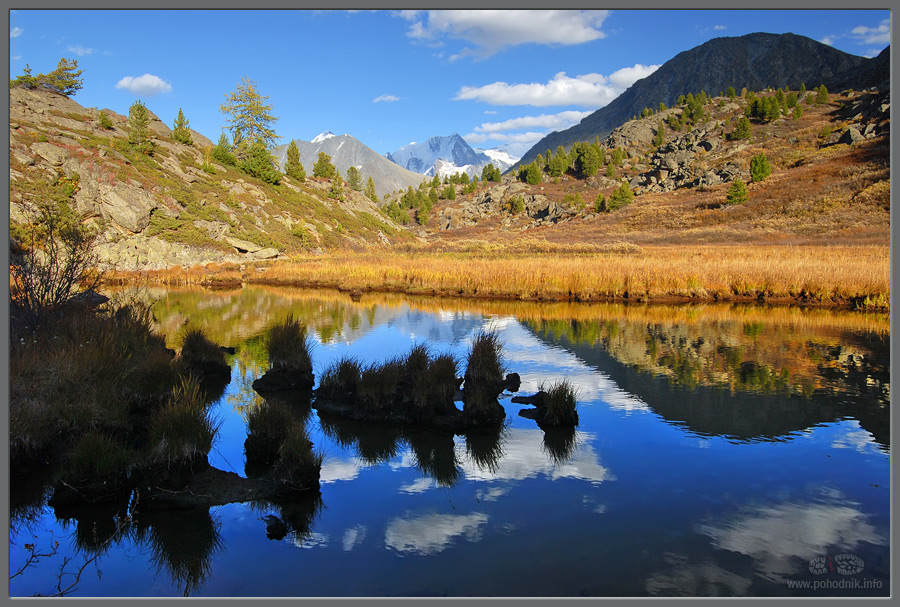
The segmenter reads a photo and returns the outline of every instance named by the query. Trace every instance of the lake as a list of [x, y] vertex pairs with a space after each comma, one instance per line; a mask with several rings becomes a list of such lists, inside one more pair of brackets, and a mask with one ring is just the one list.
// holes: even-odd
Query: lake
[[[647, 305], [488, 302], [365, 294], [357, 302], [340, 292], [255, 287], [222, 291], [143, 289], [155, 302], [155, 317], [172, 348], [184, 326], [200, 326], [218, 344], [234, 347], [231, 380], [213, 405], [221, 429], [209, 457], [211, 465], [243, 475], [247, 412], [264, 401], [250, 386], [268, 368], [262, 337], [267, 327], [291, 314], [306, 323], [316, 343], [312, 353], [316, 376], [344, 354], [371, 364], [408, 351], [415, 343], [427, 343], [434, 353], [454, 353], [462, 371], [470, 340], [479, 329], [498, 330], [508, 371], [521, 374], [520, 396], [534, 394], [541, 385], [566, 377], [577, 387], [580, 424], [574, 431], [543, 431], [502, 394], [507, 421], [500, 432], [470, 435], [350, 421], [293, 404], [294, 415], [305, 421], [315, 448], [323, 454], [320, 495], [278, 503], [235, 503], [209, 509], [137, 512], [131, 525], [117, 528], [118, 507], [86, 507], [55, 511], [43, 504], [45, 478], [11, 490], [10, 576], [26, 563], [29, 543], [47, 555], [11, 580], [11, 595], [52, 594], [87, 562], [71, 596], [739, 596], [889, 596], [890, 398], [889, 316], [823, 310], [716, 305], [651, 306]], [[267, 537], [266, 515], [278, 516], [286, 532]]]

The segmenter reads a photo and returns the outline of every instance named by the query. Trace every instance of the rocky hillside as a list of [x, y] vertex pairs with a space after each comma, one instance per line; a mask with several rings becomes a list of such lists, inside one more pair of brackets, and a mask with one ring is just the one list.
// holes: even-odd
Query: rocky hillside
[[[748, 104], [744, 98], [713, 97], [705, 107], [705, 118], [676, 130], [664, 126], [662, 146], [654, 143], [661, 119], [679, 118], [686, 107], [674, 107], [647, 117], [626, 122], [601, 141], [608, 163], [587, 179], [576, 178], [572, 171], [553, 179], [545, 173], [540, 184], [531, 186], [509, 175], [499, 183], [465, 196], [461, 185], [456, 200], [443, 200], [435, 205], [420, 233], [434, 243], [475, 239], [491, 241], [516, 238], [524, 232], [562, 243], [599, 242], [661, 243], [666, 242], [827, 242], [834, 239], [885, 244], [889, 241], [890, 178], [889, 137], [890, 115], [889, 93], [848, 91], [829, 95], [828, 103], [816, 104], [813, 91], [798, 94], [801, 117], [786, 116], [767, 122], [751, 121], [749, 139], [733, 139], [733, 133]], [[599, 212], [596, 207], [599, 198], [609, 199], [624, 181], [635, 196], [633, 202], [617, 210]], [[770, 178], [751, 184], [750, 159], [763, 153], [773, 168]], [[731, 206], [725, 204], [727, 190], [736, 178], [748, 183], [749, 201]], [[610, 171], [608, 162], [617, 148], [624, 160]], [[775, 90], [756, 93], [759, 98], [776, 96]]]
[[876, 83], [860, 82], [859, 76], [884, 62], [888, 58], [870, 59], [851, 55], [806, 37], [792, 34], [753, 33], [745, 36], [717, 38], [679, 54], [665, 63], [651, 75], [638, 81], [608, 105], [591, 114], [571, 128], [549, 134], [523, 155], [520, 164], [527, 164], [547, 149], [555, 150], [558, 145], [569, 147], [576, 141], [591, 141], [596, 136], [603, 138], [634, 115], [640, 115], [644, 108], [657, 108], [660, 102], [672, 106], [681, 94], [705, 92], [714, 95], [732, 86], [739, 91], [744, 87], [754, 91], [769, 87], [777, 88], [786, 86], [796, 89], [804, 82], [810, 89], [823, 83], [832, 89], [868, 87]]
[[206, 155], [213, 143], [194, 131], [192, 146], [174, 141], [170, 129], [153, 115], [150, 127], [155, 151], [149, 156], [133, 150], [127, 143], [127, 118], [104, 109], [112, 124], [106, 129], [100, 123], [100, 109], [82, 107], [76, 101], [51, 92], [17, 87], [10, 90], [10, 207], [11, 235], [22, 235], [34, 203], [53, 200], [67, 204], [101, 232], [96, 249], [102, 261], [123, 270], [146, 269], [211, 262], [231, 262], [278, 257], [293, 252], [332, 246], [387, 244], [391, 236], [398, 234], [398, 227], [364, 196], [344, 186], [343, 201], [328, 197], [331, 181], [310, 179], [300, 184], [284, 177], [279, 185], [271, 185], [258, 180], [232, 166], [217, 164]]

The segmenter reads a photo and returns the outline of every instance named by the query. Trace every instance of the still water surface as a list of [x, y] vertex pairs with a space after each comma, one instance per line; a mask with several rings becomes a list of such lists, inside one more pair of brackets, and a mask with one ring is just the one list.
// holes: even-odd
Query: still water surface
[[[534, 393], [542, 383], [565, 377], [578, 387], [580, 426], [574, 431], [543, 432], [503, 395], [507, 426], [495, 435], [469, 436], [349, 422], [295, 405], [323, 459], [320, 496], [284, 503], [239, 503], [202, 510], [144, 513], [85, 569], [73, 596], [754, 596], [852, 596], [889, 594], [889, 318], [827, 311], [716, 306], [649, 306], [494, 303], [366, 295], [358, 303], [341, 293], [256, 287], [229, 291], [150, 291], [160, 329], [174, 346], [183, 325], [202, 326], [216, 343], [235, 347], [231, 379], [213, 408], [222, 425], [209, 462], [244, 476], [245, 412], [263, 402], [250, 385], [268, 368], [261, 337], [267, 327], [291, 314], [306, 322], [316, 342], [313, 357], [316, 374], [347, 353], [368, 364], [406, 353], [413, 344], [427, 342], [435, 353], [452, 352], [462, 362], [474, 332], [488, 327], [500, 331], [508, 370], [522, 375], [521, 395]], [[28, 498], [41, 490], [14, 489], [10, 539], [11, 574], [26, 561], [26, 542], [45, 548], [59, 540], [59, 551], [11, 581], [11, 595], [53, 594], [64, 559], [73, 573], [115, 529], [116, 508], [56, 511]], [[263, 515], [279, 516], [290, 528], [283, 539], [268, 539]], [[853, 555], [854, 571], [835, 569], [837, 555]]]

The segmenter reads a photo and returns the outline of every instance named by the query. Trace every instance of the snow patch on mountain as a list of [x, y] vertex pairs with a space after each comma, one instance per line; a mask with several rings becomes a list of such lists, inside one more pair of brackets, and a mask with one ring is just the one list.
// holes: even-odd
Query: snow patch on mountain
[[414, 142], [400, 148], [392, 154], [384, 155], [390, 160], [411, 171], [429, 176], [443, 177], [464, 172], [472, 176], [479, 175], [484, 166], [492, 164], [503, 172], [518, 160], [513, 154], [501, 149], [489, 150], [475, 150], [457, 133], [447, 136], [434, 136], [421, 143]]
[[321, 133], [314, 138], [310, 143], [321, 143], [325, 141], [330, 138], [337, 137], [333, 133], [329, 131], [324, 131], [326, 132]]

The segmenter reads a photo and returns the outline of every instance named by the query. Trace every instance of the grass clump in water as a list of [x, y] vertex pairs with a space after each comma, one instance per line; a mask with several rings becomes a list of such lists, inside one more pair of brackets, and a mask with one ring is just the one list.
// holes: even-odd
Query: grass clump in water
[[181, 337], [182, 346], [180, 356], [180, 360], [183, 366], [190, 370], [199, 372], [202, 376], [230, 374], [230, 370], [226, 362], [224, 351], [207, 337], [204, 331], [199, 328], [190, 328], [185, 330]]
[[361, 363], [355, 357], [344, 356], [323, 372], [318, 390], [318, 396], [328, 399], [358, 404], [357, 398], [362, 371]]
[[173, 390], [170, 399], [151, 416], [149, 424], [149, 440], [150, 450], [149, 459], [152, 464], [161, 464], [169, 468], [205, 460], [211, 448], [219, 427], [211, 415], [199, 384], [194, 378], [186, 378]]
[[562, 426], [576, 426], [579, 422], [578, 414], [576, 410], [577, 402], [576, 398], [577, 394], [576, 390], [567, 378], [556, 382], [544, 391], [548, 394], [545, 399], [546, 411], [543, 422], [546, 425], [555, 427]]
[[480, 331], [475, 334], [467, 361], [463, 391], [464, 413], [472, 419], [487, 421], [495, 421], [506, 416], [496, 398], [504, 390], [504, 367], [501, 355], [502, 346], [497, 331]]
[[254, 382], [253, 387], [263, 393], [267, 392], [286, 391], [312, 388], [314, 381], [311, 354], [313, 340], [308, 336], [306, 327], [290, 315], [283, 321], [269, 328], [265, 337], [265, 345], [271, 370]]
[[265, 341], [270, 367], [274, 369], [291, 369], [312, 374], [312, 361], [310, 352], [312, 347], [312, 340], [308, 337], [306, 328], [290, 315], [282, 322], [271, 327], [267, 333]]

